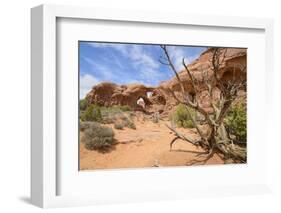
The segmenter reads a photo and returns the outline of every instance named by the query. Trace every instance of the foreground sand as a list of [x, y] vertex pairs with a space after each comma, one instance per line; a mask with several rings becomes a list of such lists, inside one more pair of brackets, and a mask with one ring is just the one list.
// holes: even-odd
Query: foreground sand
[[[105, 153], [85, 149], [84, 144], [80, 143], [80, 169], [83, 170], [106, 169], [131, 168], [156, 167], [173, 166], [199, 165], [202, 164], [222, 164], [224, 163], [219, 156], [215, 155], [204, 163], [207, 155], [202, 155], [198, 156], [198, 152], [203, 152], [203, 150], [179, 139], [173, 146], [173, 150], [171, 152], [169, 145], [174, 136], [174, 135], [165, 125], [165, 121], [161, 121], [160, 123], [156, 124], [150, 121], [135, 120], [135, 122], [137, 129], [135, 130], [124, 128], [124, 130], [114, 130], [117, 143], [112, 149]], [[184, 134], [194, 138], [197, 136], [194, 130], [190, 129], [180, 129]]]

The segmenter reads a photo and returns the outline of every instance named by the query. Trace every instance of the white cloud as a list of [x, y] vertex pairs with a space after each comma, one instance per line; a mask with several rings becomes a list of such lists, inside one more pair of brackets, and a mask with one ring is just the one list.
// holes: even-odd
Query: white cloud
[[171, 48], [170, 46], [168, 50], [171, 58], [177, 71], [179, 71], [183, 68], [182, 61], [183, 57], [185, 57], [185, 53], [182, 49], [178, 47], [172, 46]]
[[92, 87], [98, 83], [99, 83], [99, 80], [93, 76], [89, 74], [85, 74], [85, 75], [80, 76], [80, 99], [81, 99], [85, 98], [86, 94], [90, 91]]
[[150, 55], [145, 52], [145, 51], [141, 46], [137, 45], [133, 45], [129, 52], [131, 53], [127, 56], [132, 60], [133, 60], [133, 65], [135, 66], [136, 70], [138, 70], [140, 74], [140, 76], [143, 80], [145, 82], [148, 84], [150, 84], [153, 78], [154, 79], [158, 79], [164, 73], [159, 72], [158, 69], [160, 65], [157, 61], [153, 59]]
[[[112, 72], [112, 69], [111, 69], [103, 63], [99, 63], [96, 61], [92, 59], [87, 57], [83, 57], [83, 61], [84, 60], [91, 65], [94, 70], [99, 71], [101, 75], [103, 75], [104, 78], [110, 81], [111, 80], [115, 78], [116, 78], [116, 73]], [[117, 71], [116, 69], [115, 72]]]
[[[89, 43], [90, 46], [97, 48], [101, 48], [108, 47], [112, 48], [121, 53], [124, 57], [130, 59], [131, 61], [131, 65], [140, 73], [141, 79], [142, 77], [145, 82], [149, 82], [152, 80], [151, 79], [160, 77], [162, 74], [157, 70], [159, 67], [159, 63], [148, 54], [141, 45], [123, 44], [100, 43]], [[97, 67], [97, 63], [92, 61], [92, 60], [87, 58], [86, 61], [96, 67]], [[117, 62], [116, 57], [114, 60], [118, 67], [122, 69], [122, 65], [121, 64]], [[104, 68], [100, 64], [99, 69]], [[108, 71], [104, 70], [106, 74]]]
[[120, 52], [124, 55], [130, 54], [128, 52], [129, 46], [126, 44], [110, 44], [111, 47]]
[[110, 47], [120, 52], [125, 55], [126, 54], [128, 53], [128, 45], [126, 44], [121, 44], [115, 43], [117, 44], [111, 43], [87, 43], [91, 46], [97, 48]]
[[[131, 73], [128, 73], [128, 64], [122, 64], [119, 58], [115, 55], [113, 51], [118, 51], [130, 64], [134, 69], [133, 69], [138, 77], [138, 82], [143, 82], [143, 83], [152, 85], [156, 82], [155, 80], [163, 77], [166, 74], [160, 71], [160, 64], [157, 59], [154, 58], [151, 52], [148, 51], [143, 45], [133, 44], [106, 43], [89, 43], [87, 44], [95, 48], [111, 48], [112, 52], [109, 51], [110, 57], [103, 59], [106, 60], [111, 60], [107, 63], [101, 63], [90, 58], [83, 58], [90, 64], [91, 64], [94, 70], [98, 70], [104, 78], [110, 81], [115, 81], [127, 83], [131, 83], [132, 79]], [[177, 46], [168, 46], [168, 50], [172, 61], [177, 71], [183, 70], [182, 59], [185, 58], [186, 64], [189, 64], [199, 57], [200, 54], [194, 53], [194, 50], [185, 47]], [[114, 67], [108, 65], [114, 63]], [[125, 69], [128, 75], [124, 75]]]
[[117, 44], [107, 43], [89, 43], [90, 46], [97, 48], [110, 47], [120, 52], [123, 56], [132, 60], [136, 63], [139, 64], [143, 65], [148, 66], [151, 68], [158, 68], [159, 66], [159, 64], [155, 62], [155, 61], [152, 57], [148, 55], [140, 45], [125, 44], [121, 44], [115, 43]]
[[177, 71], [179, 71], [183, 69], [184, 68], [182, 64], [182, 59], [185, 58], [185, 63], [188, 64], [192, 63], [194, 60], [198, 58], [200, 54], [195, 54], [191, 56], [188, 55], [188, 48], [187, 50], [181, 47], [175, 46], [169, 46], [168, 49], [170, 56], [172, 60]]
[[183, 69], [182, 60], [184, 58], [185, 58], [185, 62], [188, 64], [190, 63], [189, 59], [190, 58], [185, 55], [187, 55], [185, 51], [182, 48], [173, 46], [171, 47], [169, 47], [169, 52], [173, 61], [173, 62], [175, 65], [176, 70], [179, 71]]
[[158, 63], [150, 56], [146, 53], [145, 52], [142, 47], [137, 45], [133, 45], [131, 49], [130, 54], [127, 56], [136, 62], [138, 64], [143, 65], [147, 67], [155, 69], [159, 67], [159, 63]]
[[109, 55], [112, 57], [110, 59], [106, 59], [110, 62], [110, 60], [113, 60], [115, 65], [117, 65], [120, 70], [123, 70], [125, 66], [124, 65], [120, 63], [119, 59], [113, 54]]

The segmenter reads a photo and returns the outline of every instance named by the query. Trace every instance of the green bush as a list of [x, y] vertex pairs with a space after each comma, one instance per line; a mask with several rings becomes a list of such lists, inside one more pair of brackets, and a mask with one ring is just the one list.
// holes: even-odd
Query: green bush
[[106, 114], [111, 113], [111, 114], [123, 112], [132, 111], [131, 107], [127, 105], [119, 106], [121, 105], [113, 105], [115, 106], [105, 107], [106, 106], [101, 107], [101, 109], [102, 113]]
[[85, 148], [91, 150], [102, 150], [111, 147], [114, 143], [114, 133], [112, 129], [112, 128], [104, 126], [96, 122], [90, 122], [90, 123], [87, 129], [84, 130], [84, 134], [83, 141], [85, 145]]
[[82, 113], [81, 118], [82, 121], [93, 121], [100, 122], [102, 121], [102, 117], [100, 107], [96, 105], [91, 105], [85, 110], [86, 111]]
[[[174, 121], [178, 127], [190, 128], [194, 128], [194, 126], [192, 122], [191, 118], [188, 113], [186, 106], [182, 104], [179, 104], [176, 108], [176, 109], [172, 116]], [[196, 114], [195, 110], [188, 108], [190, 112], [192, 117], [195, 118]]]
[[246, 143], [247, 137], [247, 118], [246, 105], [244, 104], [237, 104], [233, 106], [232, 106], [229, 111], [225, 119], [226, 126], [231, 134], [236, 136], [236, 142], [245, 143]]
[[82, 111], [86, 110], [88, 103], [87, 104], [87, 99], [85, 98], [79, 101], [79, 107], [81, 111]]
[[120, 106], [120, 110], [124, 112], [131, 111], [132, 111], [131, 107], [127, 105], [123, 105], [125, 106]]
[[122, 130], [124, 128], [124, 124], [121, 122], [118, 122], [114, 123], [114, 128], [117, 129]]
[[187, 128], [194, 128], [194, 125], [192, 121], [191, 120], [187, 120], [182, 122], [182, 127]]

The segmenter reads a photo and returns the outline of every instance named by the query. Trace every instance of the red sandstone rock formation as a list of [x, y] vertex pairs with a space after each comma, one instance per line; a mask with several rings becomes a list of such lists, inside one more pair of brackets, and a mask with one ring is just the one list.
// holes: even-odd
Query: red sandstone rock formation
[[152, 87], [147, 87], [141, 84], [118, 85], [114, 83], [107, 82], [103, 82], [93, 87], [91, 91], [88, 93], [86, 97], [89, 103], [93, 103], [102, 106], [125, 105], [131, 106], [132, 108], [136, 107], [137, 101], [141, 96], [144, 100], [146, 105], [150, 105], [152, 104], [150, 100], [149, 100], [147, 96], [147, 92], [152, 92], [156, 89]]
[[[101, 83], [93, 87], [86, 97], [89, 103], [94, 103], [103, 106], [123, 105], [127, 105], [135, 109], [139, 108], [136, 105], [138, 98], [143, 98], [148, 112], [153, 112], [157, 111], [161, 113], [164, 112], [170, 112], [177, 103], [169, 91], [170, 89], [174, 91], [176, 95], [180, 95], [179, 91], [180, 87], [177, 80], [174, 76], [172, 79], [163, 82], [157, 87], [148, 87], [141, 84], [118, 85], [114, 83], [106, 82]], [[200, 103], [204, 108], [212, 110], [210, 103], [210, 99], [207, 94], [205, 85], [203, 82], [205, 78], [211, 77], [212, 74], [211, 67], [212, 48], [208, 48], [202, 55], [188, 66], [199, 86], [200, 93], [198, 94]], [[238, 48], [228, 48], [225, 57], [224, 63], [223, 63], [219, 72], [219, 76], [226, 81], [233, 79], [241, 80], [246, 78], [246, 72], [242, 73], [241, 70], [241, 66], [246, 66], [246, 62], [247, 50]], [[195, 95], [191, 85], [191, 81], [185, 70], [181, 70], [179, 75], [185, 87], [186, 91], [189, 91], [190, 95]], [[220, 93], [219, 89], [215, 89], [213, 98], [218, 100]], [[152, 96], [148, 97], [147, 92], [152, 92]], [[216, 82], [212, 83], [216, 85]]]
[[[207, 94], [207, 89], [204, 83], [204, 78], [211, 78], [212, 74], [211, 66], [212, 52], [212, 47], [203, 52], [200, 57], [190, 64], [188, 67], [198, 84], [199, 86], [200, 93], [198, 94], [201, 106], [207, 109], [212, 110], [211, 104], [211, 100]], [[235, 79], [239, 81], [246, 79], [246, 71], [242, 73], [242, 69], [246, 66], [246, 62], [247, 50], [239, 48], [227, 48], [227, 53], [226, 51], [224, 62], [221, 66], [221, 68], [219, 71], [219, 76], [225, 81]], [[166, 106], [167, 109], [171, 108], [177, 104], [175, 100], [169, 92], [170, 89], [174, 91], [176, 95], [180, 96], [180, 86], [175, 76], [173, 78], [167, 81], [162, 82], [158, 87], [164, 91], [165, 91], [167, 103]], [[185, 90], [189, 92], [191, 95], [195, 95], [191, 85], [191, 81], [185, 69], [179, 72], [179, 75], [185, 87]], [[220, 94], [220, 90], [216, 88], [213, 94], [214, 95], [213, 99], [218, 99]], [[213, 82], [214, 86], [217, 82]]]

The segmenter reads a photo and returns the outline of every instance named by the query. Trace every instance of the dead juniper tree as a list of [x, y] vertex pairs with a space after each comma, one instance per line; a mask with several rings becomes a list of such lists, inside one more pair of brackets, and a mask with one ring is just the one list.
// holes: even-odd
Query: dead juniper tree
[[[205, 162], [209, 159], [217, 152], [225, 161], [232, 159], [235, 162], [246, 162], [246, 148], [233, 143], [233, 139], [225, 127], [225, 118], [231, 105], [236, 98], [239, 90], [246, 87], [246, 79], [236, 79], [233, 74], [232, 78], [225, 81], [223, 81], [219, 72], [225, 60], [227, 48], [213, 48], [209, 50], [213, 52], [209, 61], [209, 69], [201, 69], [202, 80], [200, 84], [203, 84], [208, 93], [209, 98], [211, 102], [212, 112], [205, 110], [199, 103], [199, 81], [186, 65], [184, 57], [182, 60], [182, 65], [190, 80], [193, 91], [193, 96], [187, 92], [181, 79], [171, 59], [167, 46], [163, 45], [160, 45], [164, 54], [160, 59], [160, 63], [169, 66], [175, 75], [180, 87], [181, 97], [177, 96], [173, 90], [169, 88], [169, 91], [177, 101], [185, 106], [188, 114], [200, 137], [198, 140], [193, 140], [182, 134], [174, 128], [167, 125], [168, 128], [175, 134], [175, 138], [171, 141], [170, 146], [171, 150], [173, 144], [179, 139], [181, 139], [196, 146], [199, 146], [205, 150], [206, 158]], [[204, 117], [203, 123], [199, 125], [196, 120], [191, 114], [191, 109], [193, 109]], [[214, 101], [213, 92], [216, 86], [220, 91], [220, 95], [219, 100]], [[239, 69], [245, 73], [246, 67], [239, 64], [235, 67], [240, 66]], [[207, 131], [203, 131], [203, 127], [207, 129]]]

